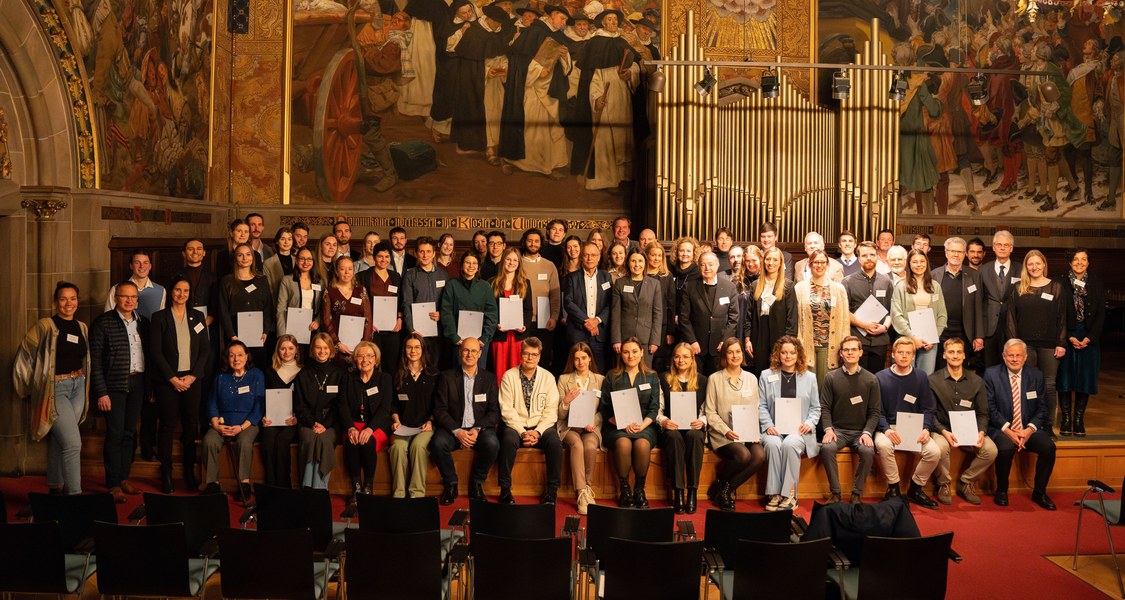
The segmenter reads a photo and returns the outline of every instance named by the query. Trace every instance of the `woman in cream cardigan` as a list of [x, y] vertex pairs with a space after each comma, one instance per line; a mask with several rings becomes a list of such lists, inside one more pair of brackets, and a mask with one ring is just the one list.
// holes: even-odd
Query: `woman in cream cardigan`
[[807, 354], [807, 364], [814, 372], [818, 381], [823, 381], [827, 371], [838, 367], [838, 352], [841, 341], [850, 334], [849, 305], [845, 288], [826, 276], [829, 260], [824, 250], [814, 250], [808, 257], [811, 278], [795, 284], [794, 291], [798, 305], [798, 338]]
[[905, 277], [896, 285], [892, 294], [891, 310], [892, 324], [900, 336], [912, 339], [916, 349], [913, 367], [930, 375], [936, 367], [937, 347], [916, 336], [911, 327], [908, 315], [913, 311], [929, 307], [933, 312], [938, 336], [944, 331], [948, 317], [940, 284], [932, 280], [929, 262], [925, 254], [918, 250], [911, 250], [907, 259], [908, 270]]
[[[735, 511], [735, 491], [766, 463], [766, 454], [760, 441], [752, 441], [742, 438], [733, 428], [732, 407], [736, 405], [752, 405], [756, 409], [759, 403], [759, 388], [757, 378], [751, 373], [742, 369], [743, 355], [741, 344], [737, 338], [732, 337], [725, 339], [720, 348], [720, 370], [712, 374], [708, 379], [704, 410], [712, 449], [722, 459], [716, 470], [716, 479], [709, 492], [709, 497], [719, 509], [726, 511]], [[760, 425], [760, 419], [754, 419], [753, 427], [757, 430]]]
[[583, 428], [571, 428], [568, 423], [570, 406], [581, 391], [590, 391], [600, 395], [604, 382], [604, 376], [598, 373], [591, 347], [584, 342], [578, 342], [571, 349], [562, 374], [558, 379], [559, 404], [556, 428], [560, 439], [567, 452], [574, 487], [577, 493], [577, 512], [585, 516], [589, 504], [596, 504], [593, 490], [590, 486], [598, 450], [601, 444], [601, 412], [594, 410], [594, 424]]

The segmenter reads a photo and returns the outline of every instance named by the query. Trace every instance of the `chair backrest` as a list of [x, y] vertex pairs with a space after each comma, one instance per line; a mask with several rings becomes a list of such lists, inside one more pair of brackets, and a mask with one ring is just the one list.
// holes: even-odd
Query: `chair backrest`
[[597, 557], [604, 565], [610, 556], [606, 551], [608, 539], [613, 538], [649, 542], [669, 542], [673, 541], [674, 511], [671, 507], [642, 510], [611, 507], [591, 504], [588, 508], [586, 539], [586, 546], [595, 550]]
[[904, 590], [910, 590], [909, 598], [913, 600], [942, 600], [946, 595], [949, 553], [954, 532], [948, 532], [931, 536], [912, 538], [890, 538], [871, 536], [865, 538], [863, 548], [863, 561], [860, 566], [859, 583], [859, 595], [867, 600], [894, 599], [905, 599]]
[[483, 533], [489, 535], [509, 538], [532, 539], [552, 538], [556, 536], [555, 523], [556, 516], [554, 505], [544, 504], [507, 505], [478, 500], [470, 500], [470, 522], [472, 534]]
[[474, 531], [472, 535], [472, 551], [474, 570], [474, 597], [478, 600], [505, 600], [512, 597], [513, 591], [522, 589], [538, 600], [569, 600], [572, 587], [570, 579], [570, 565], [573, 541], [564, 537], [555, 537], [544, 539], [520, 539], [494, 536]]
[[832, 546], [829, 538], [797, 543], [776, 543], [746, 540], [738, 540], [735, 562], [726, 562], [727, 567], [734, 569], [733, 597], [737, 600], [763, 598], [824, 598], [826, 585], [825, 573], [827, 558]]
[[0, 524], [4, 524], [8, 523], [8, 519], [6, 501], [4, 495], [2, 491], [0, 491]]
[[792, 511], [762, 512], [726, 512], [712, 509], [707, 511], [705, 523], [705, 546], [718, 552], [726, 565], [733, 565], [736, 561], [738, 540], [750, 540], [763, 542], [782, 543], [790, 541]]
[[345, 530], [347, 597], [362, 599], [388, 597], [389, 590], [393, 589], [393, 597], [403, 600], [439, 600], [442, 595], [442, 574], [441, 543], [439, 530], [411, 533], [381, 533], [349, 528]]
[[437, 497], [409, 498], [396, 498], [377, 496], [370, 494], [359, 494], [355, 496], [358, 514], [359, 528], [364, 531], [386, 533], [417, 533], [440, 529], [441, 523], [439, 503]]
[[307, 528], [312, 532], [314, 548], [323, 551], [332, 539], [332, 511], [330, 493], [325, 489], [291, 489], [255, 484], [256, 509], [258, 530], [265, 531], [297, 529]]
[[181, 523], [154, 525], [122, 525], [98, 522], [93, 525], [97, 550], [97, 584], [100, 595], [175, 597], [192, 596], [189, 584], [188, 555], [185, 526]]
[[644, 542], [614, 538], [609, 538], [607, 550], [602, 553], [613, 558], [612, 565], [605, 570], [604, 600], [648, 598], [698, 599], [701, 590], [702, 556], [704, 545], [702, 541], [679, 542]]
[[64, 545], [59, 524], [55, 521], [38, 521], [33, 523], [0, 524], [0, 574], [0, 592], [41, 593], [67, 593], [64, 555], [68, 550]]
[[246, 530], [229, 528], [218, 531], [219, 546], [222, 557], [221, 589], [223, 598], [307, 600], [315, 597], [314, 573], [312, 564], [314, 547], [312, 531], [305, 529], [271, 530]]
[[231, 520], [228, 500], [225, 494], [210, 494], [179, 496], [145, 493], [146, 521], [149, 525], [157, 525], [173, 523], [182, 523], [185, 529], [188, 552], [190, 556], [199, 556], [201, 546], [216, 535], [218, 530], [231, 527]]
[[118, 524], [118, 518], [116, 505], [111, 494], [52, 495], [32, 492], [28, 494], [34, 520], [38, 522], [58, 521], [62, 542], [67, 552], [72, 552], [79, 542], [94, 536], [94, 521]]

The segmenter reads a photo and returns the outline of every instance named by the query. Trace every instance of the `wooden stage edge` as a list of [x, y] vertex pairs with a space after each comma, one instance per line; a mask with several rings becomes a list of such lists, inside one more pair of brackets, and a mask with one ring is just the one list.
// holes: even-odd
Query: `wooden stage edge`
[[[1073, 491], [1085, 489], [1089, 479], [1098, 479], [1114, 487], [1121, 483], [1125, 470], [1125, 438], [1112, 440], [1060, 437], [1057, 443], [1056, 461], [1049, 487], [1049, 491]], [[538, 496], [545, 490], [545, 456], [538, 450], [520, 449], [513, 471], [513, 493], [518, 496]], [[829, 490], [819, 459], [803, 459], [798, 496], [806, 500], [827, 497]], [[83, 445], [82, 470], [87, 487], [97, 487], [105, 477], [101, 458], [102, 440], [101, 436], [89, 436]], [[597, 459], [591, 484], [597, 498], [611, 498], [616, 495], [617, 483], [615, 468], [608, 454], [601, 450]], [[1015, 459], [1009, 485], [1011, 491], [1030, 490], [1033, 482], [1035, 455], [1021, 452]], [[659, 450], [654, 450], [646, 490], [651, 498], [670, 498], [663, 458]], [[340, 494], [350, 493], [350, 477], [346, 468], [342, 448], [337, 446], [337, 466], [330, 479], [330, 491]], [[383, 496], [392, 493], [387, 453], [380, 453], [374, 492]], [[840, 476], [845, 496], [850, 492], [855, 470], [854, 454], [847, 451], [839, 453]], [[470, 451], [456, 451], [454, 455], [462, 494], [467, 494], [472, 456]], [[881, 497], [887, 488], [877, 461], [864, 486], [864, 497]], [[159, 463], [136, 460], [133, 465], [132, 478], [155, 483], [159, 478]], [[764, 497], [765, 473], [764, 469], [738, 490], [740, 499]], [[714, 478], [718, 457], [709, 450], [705, 453], [700, 480], [701, 496]], [[228, 457], [220, 456], [220, 483], [225, 491], [234, 491], [235, 482]], [[897, 458], [902, 482], [908, 480], [917, 458], [910, 453], [899, 453]], [[967, 452], [955, 450], [951, 456], [951, 471], [955, 481], [971, 457]], [[442, 489], [440, 475], [432, 463], [427, 478], [427, 494], [438, 495]], [[575, 494], [568, 467], [569, 463], [564, 455], [561, 494], [566, 499]], [[975, 483], [979, 491], [990, 494], [996, 486], [992, 468]], [[483, 486], [487, 495], [497, 495], [499, 491], [495, 466]], [[262, 463], [256, 446], [252, 474], [252, 481], [263, 481]], [[177, 462], [173, 470], [178, 491], [182, 489], [181, 468]], [[296, 482], [296, 445], [293, 445], [293, 475]]]

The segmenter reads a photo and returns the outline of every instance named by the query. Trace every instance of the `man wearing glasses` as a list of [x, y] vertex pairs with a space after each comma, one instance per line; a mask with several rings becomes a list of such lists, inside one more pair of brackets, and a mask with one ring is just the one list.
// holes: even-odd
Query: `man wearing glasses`
[[494, 374], [487, 372], [478, 365], [481, 355], [481, 342], [473, 337], [461, 340], [459, 366], [441, 373], [437, 384], [433, 420], [436, 429], [430, 447], [432, 459], [437, 465], [442, 477], [444, 488], [440, 498], [441, 505], [452, 505], [458, 494], [458, 478], [451, 452], [458, 449], [475, 450], [468, 497], [478, 500], [485, 500], [482, 486], [497, 456], [499, 444], [496, 431], [500, 416], [496, 378]]
[[490, 282], [496, 275], [499, 272], [501, 256], [506, 248], [506, 237], [504, 233], [496, 230], [487, 233], [487, 256], [481, 259], [480, 270], [479, 276], [486, 282]]
[[106, 433], [104, 443], [105, 483], [116, 503], [125, 503], [125, 494], [135, 495], [141, 492], [128, 481], [133, 461], [137, 422], [144, 400], [148, 395], [145, 376], [148, 321], [137, 312], [139, 294], [137, 285], [128, 279], [114, 287], [114, 309], [96, 317], [90, 329], [91, 378], [89, 391], [106, 417]]
[[541, 504], [555, 504], [560, 481], [562, 451], [556, 428], [559, 397], [556, 380], [549, 371], [539, 366], [543, 344], [537, 337], [530, 337], [522, 341], [520, 365], [505, 372], [500, 383], [499, 403], [503, 422], [498, 463], [498, 480], [501, 490], [499, 502], [503, 504], [515, 504], [511, 489], [511, 473], [519, 447], [544, 450], [546, 457], [547, 487], [541, 498]]
[[830, 489], [830, 503], [841, 501], [841, 487], [836, 456], [838, 448], [851, 447], [859, 458], [850, 498], [853, 505], [862, 503], [864, 484], [871, 469], [875, 451], [873, 438], [880, 416], [881, 392], [879, 383], [875, 375], [860, 366], [860, 359], [863, 353], [861, 342], [856, 336], [849, 336], [842, 340], [840, 348], [840, 368], [829, 371], [821, 388], [821, 426], [824, 432], [821, 451], [821, 462], [824, 466]]

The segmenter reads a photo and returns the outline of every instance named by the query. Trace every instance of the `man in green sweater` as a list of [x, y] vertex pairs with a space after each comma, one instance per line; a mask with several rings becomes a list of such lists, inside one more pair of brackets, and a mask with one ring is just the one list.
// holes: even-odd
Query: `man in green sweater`
[[874, 456], [873, 436], [880, 417], [881, 396], [880, 387], [875, 375], [859, 366], [863, 351], [861, 341], [855, 336], [848, 336], [842, 340], [840, 347], [840, 367], [829, 372], [826, 376], [820, 391], [822, 439], [821, 458], [829, 484], [831, 494], [829, 502], [839, 502], [841, 498], [841, 488], [836, 455], [838, 448], [849, 447], [858, 454], [859, 460], [851, 494], [851, 504], [861, 504], [864, 484], [871, 469]]

